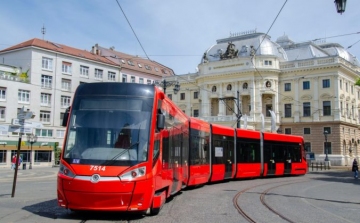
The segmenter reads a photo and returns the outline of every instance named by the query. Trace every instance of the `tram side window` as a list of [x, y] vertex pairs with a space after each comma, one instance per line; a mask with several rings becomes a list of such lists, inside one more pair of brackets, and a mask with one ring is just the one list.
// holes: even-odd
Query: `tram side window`
[[301, 155], [302, 157], [300, 146], [296, 145], [297, 146], [290, 146], [292, 154], [291, 153], [292, 157], [292, 162], [301, 162]]
[[260, 147], [259, 143], [255, 142], [238, 142], [237, 145], [237, 158], [238, 162], [245, 163], [251, 163], [260, 162]]
[[160, 152], [160, 144], [159, 140], [155, 140], [154, 145], [153, 161], [153, 163], [154, 165], [157, 160], [158, 160]]
[[169, 167], [169, 147], [170, 147], [169, 145], [170, 141], [168, 137], [167, 136], [163, 138], [163, 145], [162, 149], [163, 147], [162, 154], [162, 161], [163, 167], [164, 169], [168, 169]]

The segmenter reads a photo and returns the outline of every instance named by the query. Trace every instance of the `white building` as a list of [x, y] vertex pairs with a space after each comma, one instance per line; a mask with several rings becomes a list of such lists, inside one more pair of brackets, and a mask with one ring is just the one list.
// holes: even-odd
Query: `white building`
[[[55, 157], [54, 151], [62, 146], [65, 130], [61, 125], [64, 112], [70, 106], [74, 92], [79, 84], [91, 82], [133, 82], [150, 84], [166, 76], [175, 75], [171, 69], [156, 62], [100, 47], [96, 44], [91, 51], [82, 50], [64, 45], [38, 39], [30, 40], [0, 51], [0, 57], [3, 64], [0, 68], [0, 125], [5, 126], [11, 125], [12, 119], [16, 118], [19, 111], [23, 106], [33, 112], [36, 117], [30, 121], [43, 123], [44, 128], [32, 130], [37, 137], [37, 142], [32, 145], [27, 141], [26, 136], [22, 137], [21, 152], [24, 162], [29, 163], [31, 158], [33, 165], [53, 165]], [[10, 167], [11, 159], [17, 148], [19, 133], [1, 130], [0, 135], [0, 166]]]
[[[360, 158], [360, 133], [359, 129], [360, 119], [360, 87], [354, 84], [359, 80], [360, 74], [359, 61], [341, 46], [335, 43], [317, 43], [313, 42], [295, 43], [286, 36], [278, 38], [276, 42], [272, 41], [268, 35], [255, 32], [233, 34], [228, 38], [220, 39], [205, 52], [198, 67], [197, 73], [165, 78], [169, 81], [180, 81], [181, 89], [177, 95], [169, 91], [165, 92], [181, 109], [191, 116], [197, 116], [212, 123], [216, 123], [236, 127], [238, 110], [237, 103], [239, 97], [239, 109], [242, 115], [240, 124], [242, 128], [262, 130], [262, 116], [264, 117], [265, 131], [272, 131], [270, 110], [275, 113], [276, 126], [275, 130], [280, 133], [300, 135], [304, 137], [307, 151], [315, 153], [317, 161], [324, 161], [327, 152], [332, 165], [350, 165], [354, 157]], [[325, 140], [325, 130], [328, 134]]]

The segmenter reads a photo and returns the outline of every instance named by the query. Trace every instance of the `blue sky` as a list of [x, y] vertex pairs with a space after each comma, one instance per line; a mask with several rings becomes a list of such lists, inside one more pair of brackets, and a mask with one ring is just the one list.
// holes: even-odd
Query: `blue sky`
[[[347, 0], [346, 12], [341, 15], [337, 13], [335, 9], [334, 0], [269, 0], [255, 0], [251, 1], [237, 0], [144, 0], [118, 0], [148, 56], [153, 60], [157, 61], [173, 69], [176, 74], [184, 74], [195, 71], [205, 50], [215, 44], [217, 39], [229, 37], [230, 33], [257, 29], [258, 32], [267, 32], [285, 2], [285, 6], [269, 32], [273, 41], [284, 34], [297, 43], [319, 38], [336, 36], [359, 32], [359, 34], [348, 35], [340, 37], [327, 38], [326, 42], [336, 42], [346, 48], [360, 40], [360, 0]], [[93, 45], [97, 43], [104, 47], [114, 47], [118, 51], [134, 55], [146, 56], [126, 20], [116, 0], [11, 0], [2, 2], [0, 9], [0, 29], [2, 34], [0, 38], [0, 50], [33, 38], [43, 38], [41, 31], [43, 24], [46, 29], [45, 40], [67, 45], [76, 48], [90, 50]], [[350, 47], [349, 52], [360, 58], [360, 42]]]

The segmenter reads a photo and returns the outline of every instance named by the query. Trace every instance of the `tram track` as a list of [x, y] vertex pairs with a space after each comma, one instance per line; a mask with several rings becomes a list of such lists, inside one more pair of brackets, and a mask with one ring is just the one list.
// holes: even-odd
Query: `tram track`
[[[261, 191], [260, 198], [261, 204], [269, 210], [274, 214], [278, 216], [287, 222], [292, 223], [296, 223], [296, 221], [294, 221], [288, 218], [279, 212], [277, 211], [268, 204], [265, 200], [266, 195], [273, 189], [288, 185], [305, 182], [310, 180], [301, 180], [299, 181], [290, 182], [286, 181], [281, 181], [270, 183], [271, 184], [286, 182], [288, 182], [286, 183], [278, 185], [275, 186], [267, 189], [262, 192]], [[240, 196], [245, 193], [252, 189], [270, 184], [268, 183], [263, 183], [265, 184], [260, 184], [246, 188], [237, 193], [233, 198], [233, 204], [234, 206], [242, 217], [248, 221], [249, 222], [254, 223], [258, 222], [254, 219], [254, 217], [249, 214], [239, 205], [238, 201]]]

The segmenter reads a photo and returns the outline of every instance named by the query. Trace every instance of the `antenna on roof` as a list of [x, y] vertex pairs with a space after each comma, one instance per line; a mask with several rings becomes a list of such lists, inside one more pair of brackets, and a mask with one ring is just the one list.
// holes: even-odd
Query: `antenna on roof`
[[41, 32], [43, 35], [43, 39], [44, 41], [44, 36], [46, 32], [46, 27], [45, 29], [44, 24], [42, 28], [41, 27]]

